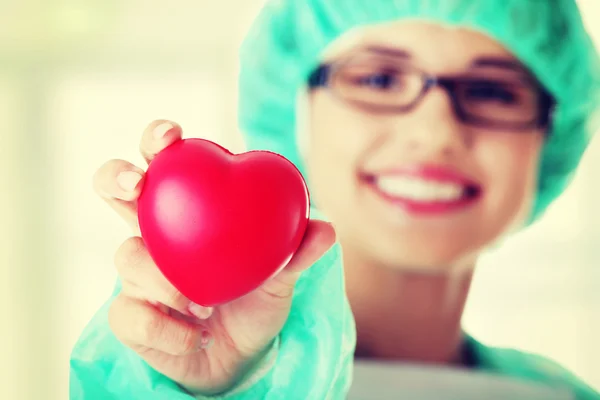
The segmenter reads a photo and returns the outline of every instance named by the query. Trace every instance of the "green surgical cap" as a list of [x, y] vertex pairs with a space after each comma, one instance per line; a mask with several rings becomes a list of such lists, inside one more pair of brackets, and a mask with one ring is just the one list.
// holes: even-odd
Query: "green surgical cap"
[[306, 86], [307, 77], [318, 64], [325, 48], [348, 30], [361, 26], [414, 18], [471, 28], [487, 34], [501, 43], [525, 64], [556, 99], [557, 105], [553, 118], [552, 130], [542, 152], [537, 193], [530, 221], [537, 219], [557, 196], [564, 191], [600, 121], [595, 117], [600, 103], [600, 62], [592, 40], [586, 32], [575, 0], [273, 0], [266, 3], [250, 31], [241, 49], [240, 56], [239, 126], [249, 150], [270, 150], [286, 156], [304, 173], [304, 166], [297, 146], [296, 133], [296, 100], [299, 90]]

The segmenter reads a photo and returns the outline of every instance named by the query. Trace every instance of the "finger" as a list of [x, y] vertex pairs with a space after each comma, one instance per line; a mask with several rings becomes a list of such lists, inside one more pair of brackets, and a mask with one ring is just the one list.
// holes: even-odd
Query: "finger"
[[115, 210], [132, 229], [138, 235], [139, 227], [137, 213], [137, 199], [141, 191], [143, 183], [144, 171], [129, 162], [122, 160], [110, 160], [100, 167], [93, 176], [93, 186], [95, 191], [111, 208]]
[[307, 227], [303, 240], [299, 248], [284, 270], [286, 272], [291, 273], [300, 272], [306, 269], [316, 262], [320, 257], [332, 247], [335, 242], [336, 238], [335, 230], [331, 224], [320, 220], [310, 220]]
[[182, 138], [182, 129], [177, 123], [166, 120], [155, 120], [144, 130], [140, 144], [140, 151], [147, 163], [150, 163], [157, 154], [165, 148]]
[[[178, 319], [182, 319], [191, 323], [197, 324], [207, 319], [212, 315], [213, 309], [212, 307], [206, 307], [198, 306], [192, 303], [190, 306], [190, 311], [194, 315], [184, 314], [161, 303], [155, 300], [148, 299], [148, 297], [144, 290], [128, 280], [122, 280], [122, 285], [121, 292], [128, 297], [144, 301], [162, 312]], [[197, 309], [191, 309], [197, 306]]]
[[207, 347], [211, 344], [211, 334], [202, 326], [174, 318], [161, 312], [147, 303], [121, 294], [115, 298], [110, 308], [108, 317], [110, 327], [117, 338], [123, 343], [136, 351], [141, 352], [148, 349], [152, 349], [175, 356], [189, 355]]
[[295, 284], [301, 273], [312, 265], [327, 251], [334, 245], [336, 238], [335, 232], [331, 224], [323, 221], [315, 220], [310, 220], [301, 245], [297, 252], [287, 266], [278, 274], [265, 283], [262, 287], [262, 290], [271, 297], [284, 298], [288, 298], [292, 296]]
[[193, 324], [201, 324], [212, 315], [212, 308], [200, 307], [202, 308], [197, 315], [193, 315], [183, 314], [178, 311], [168, 307], [160, 302], [153, 300], [149, 300], [143, 290], [131, 282], [122, 279], [122, 285], [121, 292], [128, 297], [140, 300], [148, 304], [161, 312], [177, 319], [183, 320]]
[[147, 301], [155, 305], [159, 303], [177, 311], [184, 315], [193, 316], [199, 319], [208, 319], [212, 314], [213, 308], [200, 306], [192, 302], [180, 292], [166, 279], [149, 254], [141, 237], [133, 237], [126, 240], [119, 248], [116, 253], [114, 262], [120, 277], [138, 290], [131, 292], [134, 297]]

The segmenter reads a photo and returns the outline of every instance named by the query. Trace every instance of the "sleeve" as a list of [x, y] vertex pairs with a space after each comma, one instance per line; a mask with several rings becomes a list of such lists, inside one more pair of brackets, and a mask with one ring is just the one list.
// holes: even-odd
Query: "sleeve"
[[212, 399], [235, 400], [266, 399], [288, 399], [315, 400], [344, 398], [350, 384], [353, 356], [356, 337], [354, 322], [344, 289], [343, 275], [339, 245], [335, 246], [304, 274], [297, 283], [290, 315], [282, 331], [268, 352], [230, 392], [214, 397], [204, 397], [187, 392], [176, 383], [155, 371], [136, 354], [118, 341], [110, 329], [108, 323], [108, 311], [112, 298], [101, 308], [86, 327], [72, 351], [70, 363], [70, 400], [129, 400], [133, 399], [156, 400], [207, 400]]
[[556, 362], [546, 357], [534, 354], [528, 354], [529, 364], [534, 376], [542, 380], [566, 389], [573, 394], [575, 400], [600, 400], [600, 394], [582, 379]]
[[573, 373], [555, 361], [542, 355], [508, 348], [489, 347], [480, 343], [469, 337], [471, 344], [475, 346], [478, 360], [482, 366], [483, 370], [503, 375], [541, 383], [554, 387], [558, 391], [568, 394], [574, 400], [600, 400], [600, 394], [593, 388]]

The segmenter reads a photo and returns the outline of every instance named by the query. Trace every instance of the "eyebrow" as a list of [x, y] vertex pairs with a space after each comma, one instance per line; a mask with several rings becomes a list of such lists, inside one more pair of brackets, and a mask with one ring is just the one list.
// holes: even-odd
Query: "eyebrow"
[[[504, 57], [498, 57], [489, 56], [478, 58], [472, 62], [470, 67], [471, 69], [484, 68], [495, 68], [509, 70], [527, 75], [530, 75], [529, 70], [521, 63], [515, 60]], [[366, 51], [382, 55], [406, 59], [411, 59], [412, 55], [409, 51], [395, 47], [390, 47], [378, 45], [372, 45], [364, 48]]]
[[521, 63], [517, 61], [506, 58], [498, 57], [484, 57], [476, 59], [471, 65], [471, 69], [476, 69], [482, 67], [490, 67], [502, 69], [509, 70], [521, 73], [526, 75], [530, 74], [527, 68]]
[[407, 51], [399, 48], [382, 46], [369, 46], [364, 49], [367, 51], [383, 55], [394, 57], [408, 59], [412, 57], [410, 53]]

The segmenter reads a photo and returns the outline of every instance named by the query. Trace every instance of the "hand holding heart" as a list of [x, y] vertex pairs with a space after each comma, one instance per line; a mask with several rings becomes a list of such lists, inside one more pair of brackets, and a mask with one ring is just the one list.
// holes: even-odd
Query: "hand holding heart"
[[[281, 330], [289, 314], [294, 286], [300, 274], [334, 244], [335, 234], [331, 225], [320, 221], [306, 221], [306, 198], [302, 197], [304, 187], [297, 171], [285, 166], [277, 155], [256, 158], [257, 152], [233, 156], [217, 146], [193, 141], [181, 141], [181, 127], [170, 121], [154, 121], [144, 132], [140, 147], [143, 156], [150, 165], [147, 176], [142, 169], [122, 160], [112, 160], [104, 164], [94, 175], [94, 189], [132, 228], [134, 236], [124, 242], [115, 254], [115, 263], [123, 288], [110, 306], [109, 323], [116, 337], [135, 351], [155, 369], [194, 393], [217, 394], [232, 387], [250, 364], [263, 354]], [[179, 164], [175, 165], [168, 150], [178, 151]], [[175, 185], [175, 191], [165, 189], [165, 183]], [[252, 193], [271, 193], [257, 199]], [[163, 158], [167, 167], [152, 169], [161, 163]], [[279, 192], [268, 185], [282, 185]], [[180, 193], [168, 202], [170, 193]], [[216, 168], [212, 175], [205, 172], [212, 167]], [[194, 201], [203, 207], [193, 208]], [[200, 152], [207, 159], [198, 159]]]

